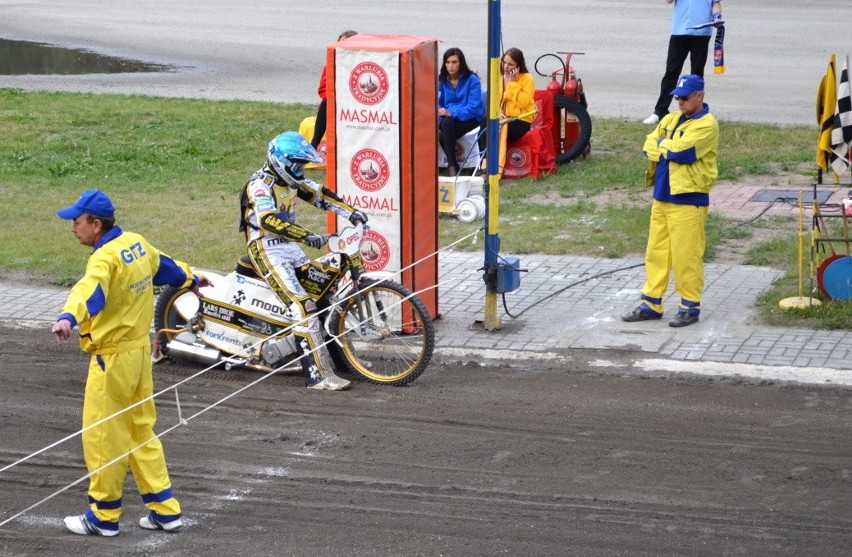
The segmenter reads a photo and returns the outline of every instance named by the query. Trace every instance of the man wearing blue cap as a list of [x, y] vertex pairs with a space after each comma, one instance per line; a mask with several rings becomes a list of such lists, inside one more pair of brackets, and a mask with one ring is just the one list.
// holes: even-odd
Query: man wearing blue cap
[[645, 257], [646, 280], [638, 307], [622, 315], [622, 320], [630, 322], [660, 319], [663, 314], [662, 299], [668, 287], [670, 272], [674, 271], [675, 290], [681, 298], [677, 315], [668, 324], [673, 327], [688, 326], [698, 322], [701, 308], [700, 301], [704, 286], [703, 257], [706, 243], [705, 226], [709, 203], [709, 192], [717, 177], [717, 155], [719, 139], [718, 123], [704, 102], [704, 80], [699, 75], [682, 75], [671, 93], [676, 98], [680, 110], [666, 115], [646, 138], [644, 152], [650, 163], [646, 176], [646, 185], [653, 188], [649, 236]]
[[82, 442], [85, 463], [90, 474], [89, 507], [85, 514], [65, 517], [65, 526], [74, 534], [112, 536], [119, 534], [123, 486], [129, 465], [144, 503], [150, 512], [139, 521], [141, 528], [173, 532], [182, 528], [181, 507], [173, 495], [161, 443], [153, 431], [156, 415], [153, 393], [151, 350], [149, 333], [153, 311], [153, 286], [168, 284], [178, 288], [191, 287], [198, 296], [199, 287], [211, 285], [208, 278], [195, 276], [187, 264], [174, 260], [151, 245], [141, 236], [115, 226], [114, 207], [108, 196], [99, 190], [90, 190], [83, 193], [74, 204], [56, 212], [61, 218], [73, 221], [72, 231], [81, 243], [94, 249], [87, 263], [85, 276], [74, 285], [52, 331], [59, 342], [69, 339], [73, 327], [79, 327], [80, 347], [91, 355], [84, 397]]

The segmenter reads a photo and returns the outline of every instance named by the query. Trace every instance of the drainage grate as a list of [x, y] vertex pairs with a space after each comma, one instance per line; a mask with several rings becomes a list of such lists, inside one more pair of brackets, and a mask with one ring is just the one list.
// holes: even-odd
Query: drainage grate
[[[798, 198], [800, 190], [778, 189], [760, 189], [748, 200], [751, 202], [772, 202], [779, 199], [783, 199], [786, 202], [798, 203]], [[816, 194], [817, 203], [820, 205], [824, 204], [834, 192], [832, 191], [817, 191]], [[811, 190], [801, 190], [803, 202], [804, 203], [812, 203], [814, 198], [814, 192]]]

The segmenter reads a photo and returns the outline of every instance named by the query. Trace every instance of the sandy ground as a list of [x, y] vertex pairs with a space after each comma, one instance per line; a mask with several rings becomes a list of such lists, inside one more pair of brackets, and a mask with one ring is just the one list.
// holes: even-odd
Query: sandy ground
[[[211, 372], [179, 388], [182, 413], [189, 423], [164, 437], [174, 487], [184, 506], [186, 529], [176, 535], [144, 531], [135, 524], [144, 511], [128, 479], [120, 537], [88, 539], [65, 532], [61, 518], [84, 509], [85, 481], [0, 528], [0, 556], [81, 554], [198, 556], [203, 555], [698, 555], [842, 555], [852, 543], [852, 465], [852, 398], [849, 391], [701, 379], [641, 378], [593, 370], [579, 352], [575, 362], [560, 369], [528, 367], [433, 366], [408, 389], [359, 384], [345, 393], [309, 393], [296, 375], [275, 375], [214, 408], [209, 407], [262, 375], [248, 371]], [[78, 430], [86, 358], [73, 345], [56, 346], [46, 327], [22, 330], [0, 325], [3, 388], [0, 392], [0, 465], [6, 465]], [[0, 474], [0, 521], [64, 487], [85, 474], [77, 438]], [[158, 390], [177, 383], [199, 369], [158, 363], [154, 376]], [[178, 422], [173, 393], [159, 401], [160, 431]]]
[[[490, 3], [485, 0], [348, 0], [272, 3], [259, 0], [156, 2], [69, 0], [60, 3], [41, 0], [0, 0], [0, 37], [45, 42], [180, 66], [175, 73], [73, 76], [0, 76], [0, 87], [214, 98], [317, 103], [316, 88], [326, 46], [345, 28], [368, 33], [420, 35], [440, 39], [440, 51], [453, 45], [463, 48], [471, 66], [485, 79], [487, 67], [487, 11]], [[726, 74], [712, 74], [712, 56], [707, 67], [707, 101], [720, 119], [815, 125], [815, 94], [832, 52], [842, 56], [852, 52], [852, 4], [846, 0], [753, 0], [749, 2], [724, 2]], [[545, 0], [534, 2], [501, 1], [503, 47], [516, 46], [523, 50], [531, 67], [540, 55], [570, 50], [586, 52], [573, 63], [586, 88], [591, 116], [615, 116], [640, 121], [653, 111], [664, 67], [672, 8], [662, 0], [638, 3], [626, 0]], [[546, 75], [557, 66], [546, 59], [539, 67]], [[538, 76], [537, 85], [542, 89], [550, 79]]]

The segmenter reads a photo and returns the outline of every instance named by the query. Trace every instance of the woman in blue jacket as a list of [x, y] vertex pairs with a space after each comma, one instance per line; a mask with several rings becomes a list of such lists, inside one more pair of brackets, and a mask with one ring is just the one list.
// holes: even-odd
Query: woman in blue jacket
[[448, 173], [453, 176], [458, 173], [458, 164], [455, 151], [456, 140], [477, 127], [484, 114], [481, 91], [481, 83], [477, 75], [471, 71], [461, 50], [455, 47], [449, 49], [444, 53], [442, 65], [439, 76], [438, 106], [439, 126], [439, 140], [448, 162]]

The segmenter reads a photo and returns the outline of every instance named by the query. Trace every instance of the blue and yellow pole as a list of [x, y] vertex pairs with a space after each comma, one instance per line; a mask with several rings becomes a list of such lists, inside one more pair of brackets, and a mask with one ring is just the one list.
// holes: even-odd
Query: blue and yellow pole
[[485, 330], [490, 331], [498, 329], [501, 323], [497, 310], [497, 266], [499, 250], [499, 186], [500, 182], [499, 163], [500, 141], [500, 103], [502, 92], [501, 57], [501, 21], [500, 0], [490, 0], [488, 14], [488, 54], [489, 58], [488, 79], [488, 110], [487, 143], [487, 179], [484, 189], [486, 204], [485, 220], [486, 230], [484, 245], [484, 278], [486, 289], [483, 325]]

